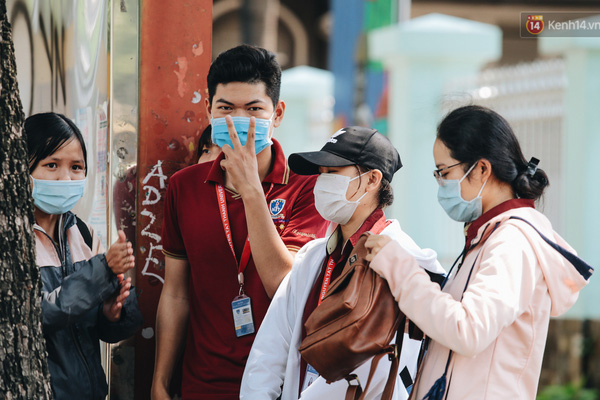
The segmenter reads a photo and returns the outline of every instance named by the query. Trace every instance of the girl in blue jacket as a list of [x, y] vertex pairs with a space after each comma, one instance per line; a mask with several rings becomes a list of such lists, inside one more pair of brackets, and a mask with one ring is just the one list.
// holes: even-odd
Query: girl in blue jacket
[[99, 339], [111, 343], [120, 341], [132, 335], [143, 323], [130, 277], [124, 280], [124, 273], [134, 267], [133, 248], [120, 230], [119, 238], [105, 254], [99, 239], [86, 224], [70, 211], [83, 194], [87, 170], [85, 143], [77, 126], [62, 114], [42, 113], [27, 118], [25, 124], [34, 202], [36, 249], [36, 263], [40, 269], [42, 281], [42, 324], [47, 347], [53, 397], [57, 399], [104, 399], [107, 393], [107, 383], [101, 363]]

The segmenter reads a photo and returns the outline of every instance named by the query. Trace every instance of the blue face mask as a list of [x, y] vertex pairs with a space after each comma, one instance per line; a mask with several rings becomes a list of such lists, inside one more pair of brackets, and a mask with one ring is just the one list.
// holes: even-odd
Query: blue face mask
[[438, 201], [451, 219], [461, 222], [471, 222], [478, 218], [482, 213], [482, 198], [480, 196], [487, 181], [483, 185], [476, 198], [470, 201], [464, 200], [461, 195], [461, 182], [464, 180], [477, 164], [477, 163], [470, 168], [460, 180], [444, 180], [438, 189]]
[[[255, 153], [257, 154], [273, 143], [269, 137], [269, 128], [270, 128], [273, 116], [269, 119], [262, 119], [256, 118], [255, 141]], [[221, 148], [226, 144], [233, 148], [232, 142], [230, 138], [225, 118], [211, 118], [212, 132], [212, 141]], [[250, 119], [249, 117], [232, 117], [233, 122], [241, 144], [245, 145], [247, 141]]]
[[33, 181], [33, 191], [32, 195], [34, 200], [34, 205], [42, 211], [48, 214], [62, 214], [72, 209], [79, 199], [83, 196], [85, 183], [86, 179], [78, 180], [40, 180], [32, 177]]

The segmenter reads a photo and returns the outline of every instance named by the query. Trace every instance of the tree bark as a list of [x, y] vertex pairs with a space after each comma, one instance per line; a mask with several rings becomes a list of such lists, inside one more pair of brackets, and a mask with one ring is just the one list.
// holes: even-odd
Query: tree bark
[[47, 354], [41, 324], [41, 279], [35, 260], [35, 242], [33, 234], [34, 215], [29, 178], [27, 149], [22, 130], [24, 117], [16, 80], [16, 69], [11, 29], [7, 17], [6, 0], [0, 0], [0, 399], [51, 399], [50, 379], [47, 364]]

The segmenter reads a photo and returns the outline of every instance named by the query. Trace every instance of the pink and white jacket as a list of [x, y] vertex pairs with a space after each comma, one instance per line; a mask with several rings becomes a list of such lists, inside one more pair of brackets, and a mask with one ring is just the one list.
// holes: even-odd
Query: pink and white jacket
[[[577, 300], [579, 291], [588, 283], [567, 259], [545, 242], [535, 230], [525, 222], [508, 218], [514, 215], [527, 220], [549, 239], [574, 253], [573, 249], [555, 232], [546, 216], [530, 207], [510, 209], [492, 218], [479, 229], [461, 267], [452, 272], [443, 290], [435, 284], [410, 255], [396, 241], [389, 242], [377, 255], [369, 265], [387, 280], [401, 310], [432, 339], [413, 392], [412, 399], [422, 399], [437, 379], [444, 374], [450, 348], [453, 352], [447, 375], [447, 400], [520, 399], [535, 399], [550, 318], [565, 313]], [[471, 268], [472, 273], [467, 287], [463, 294]]]

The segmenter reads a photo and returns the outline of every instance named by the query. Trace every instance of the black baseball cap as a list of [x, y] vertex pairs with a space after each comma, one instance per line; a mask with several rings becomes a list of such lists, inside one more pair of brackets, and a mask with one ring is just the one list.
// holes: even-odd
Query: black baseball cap
[[332, 135], [320, 151], [297, 153], [291, 154], [288, 159], [288, 163], [292, 171], [300, 175], [314, 175], [319, 174], [319, 167], [339, 167], [357, 165], [370, 169], [377, 169], [381, 171], [384, 178], [391, 182], [394, 173], [402, 167], [400, 157], [397, 151], [389, 140], [375, 129], [356, 126], [352, 126], [341, 129]]

